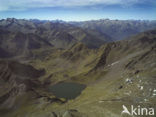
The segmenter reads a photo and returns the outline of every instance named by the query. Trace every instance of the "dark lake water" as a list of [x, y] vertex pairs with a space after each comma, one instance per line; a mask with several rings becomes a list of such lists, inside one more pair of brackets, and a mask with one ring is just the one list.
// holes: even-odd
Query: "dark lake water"
[[59, 98], [74, 99], [81, 94], [81, 93], [86, 87], [87, 86], [82, 84], [76, 83], [66, 82], [63, 82], [56, 84], [50, 87], [50, 91], [57, 97]]

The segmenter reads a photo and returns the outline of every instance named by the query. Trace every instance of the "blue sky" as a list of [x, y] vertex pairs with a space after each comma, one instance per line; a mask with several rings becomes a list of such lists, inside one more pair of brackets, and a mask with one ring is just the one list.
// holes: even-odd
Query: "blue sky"
[[156, 0], [0, 0], [0, 19], [10, 18], [15, 17], [13, 18], [24, 19], [22, 18], [29, 19], [33, 19], [50, 20], [54, 20], [58, 19], [68, 21], [81, 21], [92, 20], [109, 18], [110, 19], [118, 19], [125, 20], [129, 19], [142, 20], [156, 20]]

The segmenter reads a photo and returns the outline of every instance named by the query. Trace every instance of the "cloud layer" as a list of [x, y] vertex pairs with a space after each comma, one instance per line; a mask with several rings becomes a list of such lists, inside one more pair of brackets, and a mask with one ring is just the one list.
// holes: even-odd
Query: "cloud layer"
[[49, 7], [70, 7], [81, 6], [85, 6], [100, 5], [98, 4], [103, 5], [123, 5], [123, 6], [127, 5], [131, 5], [147, 2], [151, 2], [156, 0], [0, 0], [0, 11], [17, 10], [25, 10], [30, 8], [34, 8]]

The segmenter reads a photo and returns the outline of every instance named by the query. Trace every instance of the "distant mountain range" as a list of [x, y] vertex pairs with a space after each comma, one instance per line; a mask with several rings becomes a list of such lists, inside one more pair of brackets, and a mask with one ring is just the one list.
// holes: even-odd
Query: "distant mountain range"
[[71, 24], [75, 25], [84, 29], [85, 30], [92, 30], [94, 33], [97, 32], [101, 35], [105, 35], [105, 34], [109, 36], [114, 41], [118, 40], [122, 40], [132, 35], [134, 35], [140, 32], [143, 32], [148, 30], [155, 29], [156, 27], [156, 20], [151, 21], [145, 20], [112, 20], [106, 19], [102, 20], [104, 19], [100, 20], [87, 21], [81, 22], [71, 22]]
[[108, 41], [110, 41], [110, 39], [108, 36], [104, 35], [103, 34], [103, 39], [97, 37], [91, 33], [90, 33], [83, 29], [70, 24], [65, 23], [53, 22], [47, 21], [29, 20], [23, 20], [11, 19], [7, 19], [5, 20], [1, 20], [0, 23], [0, 29], [15, 32], [21, 32], [26, 34], [31, 33], [32, 33], [41, 37], [42, 38], [46, 39], [48, 41], [53, 45], [58, 48], [66, 48], [76, 43], [77, 42], [81, 42], [85, 43], [88, 47], [95, 48], [99, 47], [99, 46]]
[[29, 20], [9, 18], [7, 19], [0, 20], [0, 29], [9, 31], [14, 32], [21, 32], [26, 34], [30, 33], [34, 33], [33, 34], [41, 37], [48, 41], [53, 45], [59, 48], [67, 48], [77, 42], [81, 42], [85, 44], [89, 47], [92, 48], [96, 48], [107, 42], [122, 40], [128, 37], [136, 34], [140, 32], [142, 32], [156, 28], [156, 21], [149, 21], [129, 20], [97, 20], [93, 21], [77, 22], [64, 22], [59, 20], [55, 21], [41, 20]]

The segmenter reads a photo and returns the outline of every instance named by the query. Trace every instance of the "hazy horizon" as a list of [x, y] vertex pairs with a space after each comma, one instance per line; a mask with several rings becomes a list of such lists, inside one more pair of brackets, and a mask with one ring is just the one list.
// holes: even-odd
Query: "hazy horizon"
[[96, 20], [110, 18], [108, 19], [114, 20], [118, 19], [119, 20], [132, 20], [130, 19], [137, 20], [156, 20], [156, 1], [154, 0], [102, 0], [57, 0], [59, 1], [51, 0], [44, 0], [46, 1], [38, 0], [29, 0], [25, 1], [17, 0], [6, 0], [4, 1], [0, 1], [0, 19], [7, 19], [5, 18], [13, 17], [19, 19], [29, 19], [50, 20], [57, 20], [57, 19], [65, 21], [81, 21]]
[[34, 19], [28, 18], [18, 18], [12, 17], [8, 17], [6, 18], [1, 18], [0, 20], [14, 19], [21, 20], [33, 20], [46, 21], [57, 21], [70, 22], [80, 22], [93, 21], [107, 20], [113, 21], [117, 20], [122, 21], [156, 21], [156, 19], [111, 19], [107, 18], [95, 19], [81, 20], [69, 20], [55, 19], [44, 19], [32, 18]]

